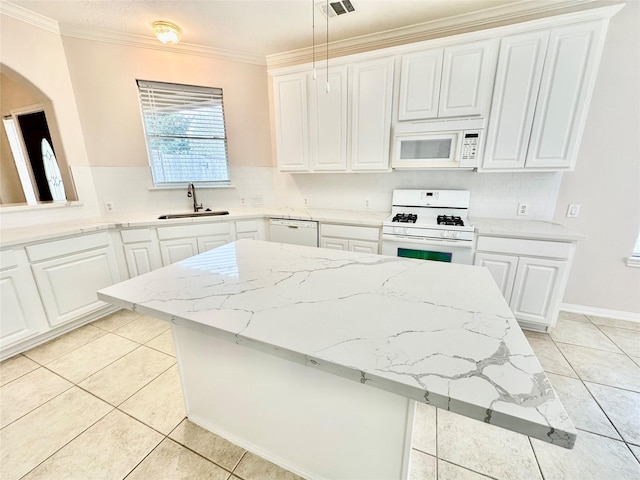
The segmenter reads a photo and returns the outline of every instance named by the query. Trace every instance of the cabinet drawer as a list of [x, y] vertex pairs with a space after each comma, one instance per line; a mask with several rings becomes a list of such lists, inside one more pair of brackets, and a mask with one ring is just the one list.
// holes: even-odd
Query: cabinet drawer
[[258, 222], [255, 220], [245, 220], [241, 221], [235, 221], [236, 232], [239, 233], [257, 232], [259, 229]]
[[219, 223], [215, 223], [183, 226], [161, 227], [157, 229], [158, 237], [160, 240], [164, 240], [178, 238], [192, 237], [212, 235], [223, 234], [231, 234], [230, 225], [228, 222], [221, 222]]
[[355, 226], [349, 225], [325, 224], [324, 223], [320, 225], [321, 232], [321, 236], [349, 238], [350, 239], [367, 240], [377, 242], [379, 239], [379, 229], [372, 227]]
[[514, 238], [479, 236], [477, 240], [476, 251], [494, 252], [508, 254], [555, 258], [566, 259], [570, 258], [573, 247], [573, 243], [551, 241]]
[[5, 269], [17, 266], [18, 262], [15, 254], [13, 250], [5, 250], [0, 252], [0, 269]]
[[109, 246], [110, 244], [109, 236], [107, 232], [99, 233], [64, 239], [35, 245], [27, 246], [26, 249], [29, 259], [33, 262], [41, 261], [51, 258], [72, 254], [78, 252]]
[[127, 243], [144, 242], [152, 241], [152, 231], [149, 229], [133, 229], [131, 230], [123, 230], [120, 232], [123, 243]]

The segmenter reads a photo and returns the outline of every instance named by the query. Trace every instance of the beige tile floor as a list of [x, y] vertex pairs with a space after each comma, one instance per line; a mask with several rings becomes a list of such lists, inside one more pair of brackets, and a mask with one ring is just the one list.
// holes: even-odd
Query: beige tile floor
[[[143, 479], [286, 480], [300, 478], [193, 424], [186, 420], [170, 332], [166, 323], [123, 310], [0, 363], [0, 479], [54, 479], [58, 480]], [[579, 431], [577, 445], [572, 451], [425, 405], [419, 405], [415, 422], [411, 480], [450, 480], [515, 479], [566, 480], [640, 479], [640, 324], [574, 314], [563, 313], [552, 334], [525, 333]]]

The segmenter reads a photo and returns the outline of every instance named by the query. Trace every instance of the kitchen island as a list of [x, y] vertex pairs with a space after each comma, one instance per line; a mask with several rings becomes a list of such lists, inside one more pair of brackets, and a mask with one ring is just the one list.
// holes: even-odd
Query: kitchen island
[[487, 269], [482, 268], [247, 240], [241, 240], [99, 291], [102, 300], [171, 322], [188, 417], [192, 421], [304, 477], [314, 479], [408, 479], [415, 402], [423, 402], [571, 449], [577, 433]]

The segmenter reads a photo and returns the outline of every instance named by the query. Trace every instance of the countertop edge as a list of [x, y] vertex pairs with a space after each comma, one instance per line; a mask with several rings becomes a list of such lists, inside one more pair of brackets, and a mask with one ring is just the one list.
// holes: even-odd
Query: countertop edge
[[548, 442], [563, 448], [572, 449], [577, 439], [577, 432], [576, 428], [563, 430], [555, 429], [544, 423], [528, 420], [503, 412], [491, 410], [490, 420], [486, 421], [489, 410], [417, 388], [398, 384], [389, 379], [310, 355], [266, 343], [179, 316], [173, 315], [142, 305], [128, 303], [111, 296], [98, 292], [98, 296], [101, 300], [147, 315], [166, 321], [170, 324], [187, 328], [250, 348], [267, 354], [274, 355], [281, 358], [353, 381], [365, 384], [395, 394], [401, 395], [416, 401], [463, 415], [486, 423], [516, 431], [522, 434], [539, 438], [545, 435], [549, 438]]
[[[374, 212], [342, 210], [316, 209], [305, 210], [288, 208], [258, 208], [243, 210], [230, 210], [229, 215], [194, 218], [166, 219], [158, 219], [158, 215], [152, 214], [141, 216], [137, 215], [89, 218], [71, 222], [65, 222], [20, 228], [0, 229], [0, 248], [5, 248], [43, 242], [78, 235], [108, 230], [142, 228], [160, 228], [164, 226], [178, 226], [229, 221], [235, 221], [256, 218], [264, 219], [275, 218], [316, 221], [322, 223], [329, 223], [376, 228], [380, 228], [389, 212]], [[572, 242], [588, 240], [588, 236], [572, 231], [563, 225], [547, 221], [473, 217], [469, 219], [475, 228], [476, 235], [509, 237]]]

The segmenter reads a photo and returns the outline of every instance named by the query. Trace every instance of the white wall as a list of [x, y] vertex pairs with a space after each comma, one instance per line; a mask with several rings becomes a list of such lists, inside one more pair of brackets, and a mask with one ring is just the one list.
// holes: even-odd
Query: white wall
[[8, 228], [88, 217], [98, 215], [97, 202], [89, 171], [81, 169], [89, 164], [77, 109], [75, 96], [72, 86], [61, 38], [58, 34], [0, 14], [0, 62], [28, 80], [50, 100], [55, 113], [62, 146], [67, 162], [75, 177], [76, 171], [83, 181], [76, 185], [79, 198], [82, 200], [82, 205], [71, 208], [45, 208], [32, 207], [28, 209], [8, 207], [2, 208], [0, 220], [3, 228]]
[[[640, 313], [640, 268], [626, 267], [625, 260], [630, 254], [640, 228], [640, 2], [631, 1], [612, 19], [599, 72], [575, 172], [565, 173], [562, 181], [554, 220], [589, 236], [588, 241], [579, 243], [564, 299], [565, 303], [619, 311]], [[580, 217], [571, 219], [565, 217], [568, 203], [581, 203]]]
[[[66, 151], [84, 207], [42, 212], [20, 212], [16, 215], [2, 211], [2, 227], [67, 220], [103, 212], [104, 201], [115, 201], [118, 213], [153, 214], [185, 210], [189, 201], [182, 190], [160, 191], [150, 189], [150, 178], [137, 100], [135, 78], [219, 86], [224, 88], [233, 188], [199, 191], [199, 199], [213, 209], [239, 206], [241, 197], [261, 196], [265, 205], [302, 206], [306, 197], [312, 207], [361, 210], [366, 198], [374, 211], [388, 211], [393, 188], [458, 188], [471, 190], [471, 215], [514, 218], [518, 202], [530, 202], [530, 219], [555, 220], [589, 236], [589, 240], [579, 244], [564, 302], [611, 310], [640, 313], [640, 269], [631, 269], [624, 264], [640, 227], [639, 113], [639, 2], [631, 2], [612, 21], [576, 171], [572, 173], [530, 173], [498, 174], [470, 172], [404, 172], [361, 174], [284, 174], [272, 167], [274, 148], [270, 131], [268, 81], [264, 67], [176, 53], [69, 38], [64, 38], [64, 49], [59, 36], [2, 16], [2, 61], [31, 80], [50, 97], [61, 114], [60, 123]], [[564, 217], [567, 203], [582, 203], [581, 217], [571, 220]]]

